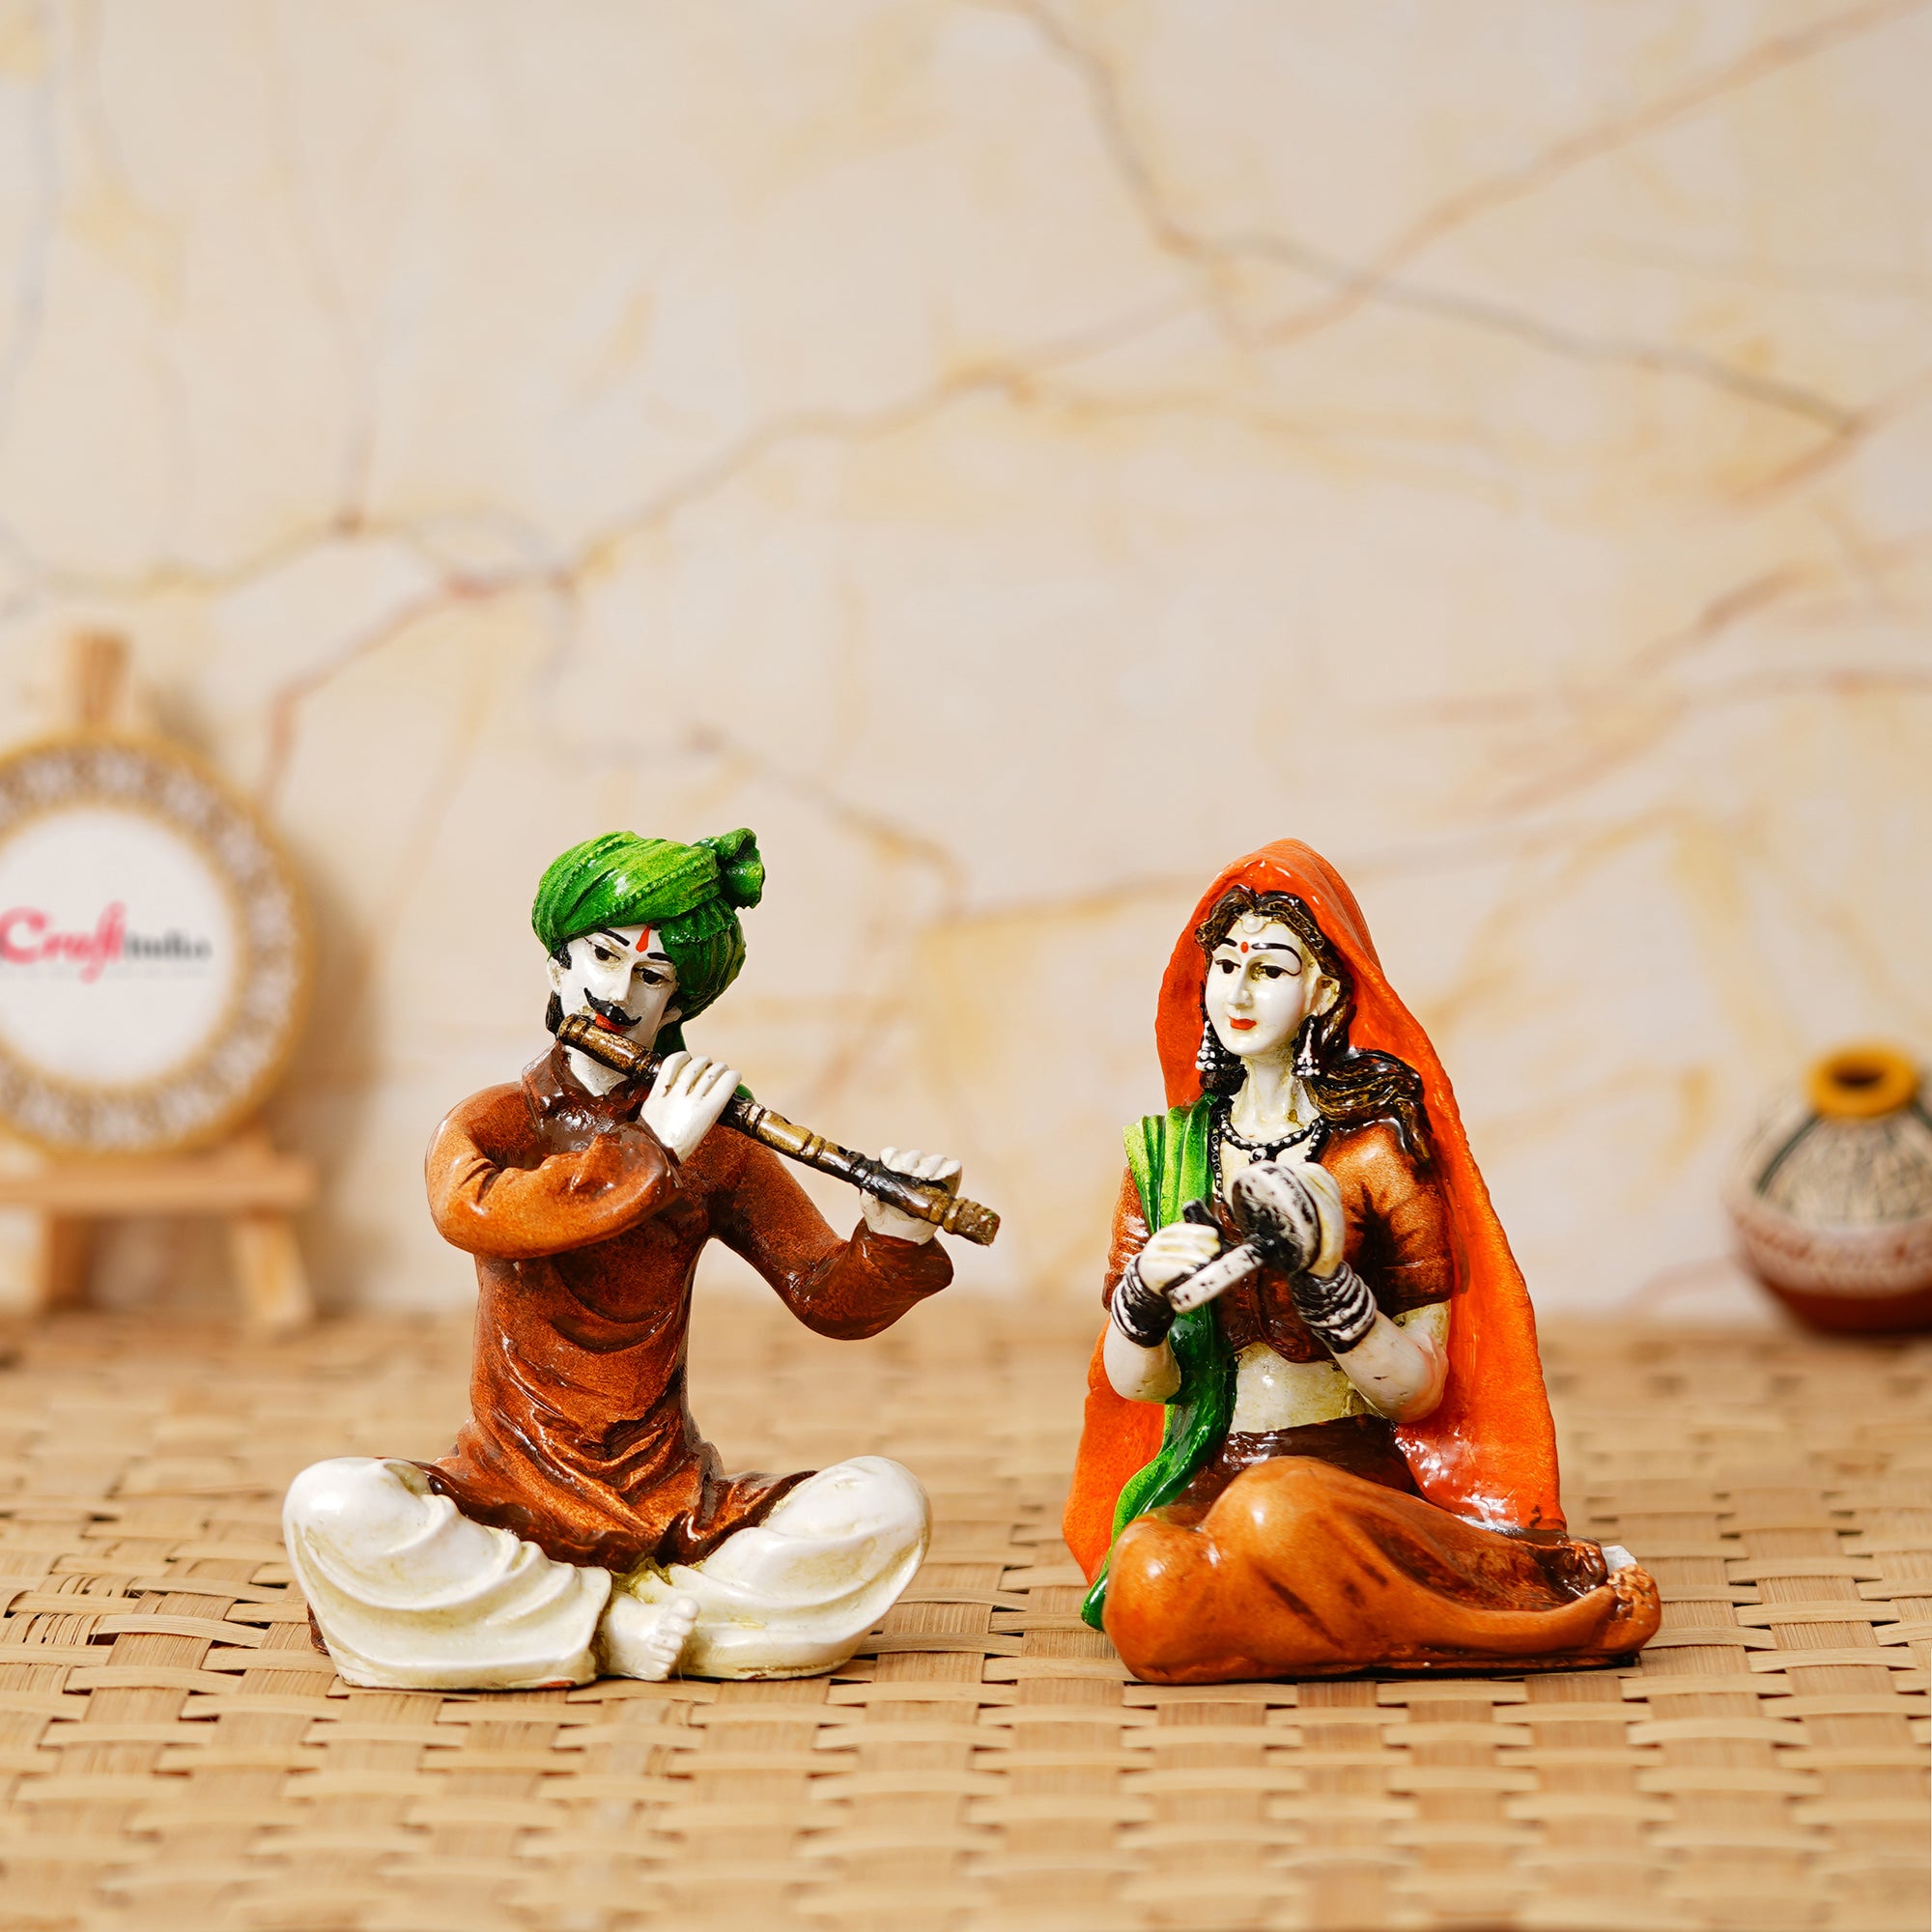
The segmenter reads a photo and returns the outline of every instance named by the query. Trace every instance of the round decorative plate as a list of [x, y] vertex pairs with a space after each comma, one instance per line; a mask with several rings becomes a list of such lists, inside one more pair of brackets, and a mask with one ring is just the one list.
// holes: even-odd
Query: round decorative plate
[[45, 1148], [69, 1153], [133, 1153], [177, 1148], [216, 1137], [261, 1102], [292, 1045], [306, 999], [308, 950], [303, 909], [287, 863], [253, 813], [189, 755], [162, 742], [89, 735], [40, 743], [0, 758], [0, 1122]]

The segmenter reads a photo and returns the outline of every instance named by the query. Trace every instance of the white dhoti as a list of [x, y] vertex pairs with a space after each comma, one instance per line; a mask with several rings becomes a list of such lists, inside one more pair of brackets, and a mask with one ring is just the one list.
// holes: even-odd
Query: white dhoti
[[818, 1673], [844, 1662], [918, 1571], [930, 1533], [927, 1500], [912, 1473], [891, 1460], [867, 1455], [821, 1470], [785, 1494], [760, 1523], [734, 1532], [697, 1565], [646, 1566], [626, 1575], [558, 1562], [507, 1530], [470, 1521], [409, 1462], [341, 1457], [313, 1465], [295, 1479], [284, 1505], [284, 1531], [292, 1567], [340, 1673], [352, 1685], [410, 1689], [511, 1689], [581, 1684], [596, 1676], [781, 1677]]

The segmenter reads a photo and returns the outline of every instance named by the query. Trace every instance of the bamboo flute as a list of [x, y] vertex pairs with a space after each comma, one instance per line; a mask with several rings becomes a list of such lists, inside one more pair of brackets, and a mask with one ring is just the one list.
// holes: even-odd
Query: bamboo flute
[[[720, 1117], [721, 1123], [803, 1165], [836, 1177], [943, 1231], [980, 1245], [991, 1245], [1001, 1221], [995, 1210], [887, 1167], [872, 1157], [842, 1147], [743, 1095], [733, 1095]], [[559, 1042], [632, 1079], [649, 1081], [663, 1057], [620, 1035], [600, 1028], [588, 1013], [565, 1016], [555, 1031]]]

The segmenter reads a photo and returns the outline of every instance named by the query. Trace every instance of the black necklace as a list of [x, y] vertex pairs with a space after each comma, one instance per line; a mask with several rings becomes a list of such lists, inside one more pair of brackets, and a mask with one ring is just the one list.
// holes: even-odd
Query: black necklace
[[1312, 1142], [1311, 1154], [1319, 1146], [1319, 1135], [1323, 1122], [1319, 1119], [1306, 1125], [1292, 1128], [1279, 1137], [1249, 1139], [1232, 1126], [1232, 1098], [1223, 1094], [1217, 1100], [1210, 1120], [1209, 1155], [1215, 1198], [1220, 1198], [1222, 1183], [1221, 1151], [1224, 1143], [1231, 1144], [1250, 1155], [1250, 1164], [1276, 1159], [1290, 1149], [1305, 1141]]

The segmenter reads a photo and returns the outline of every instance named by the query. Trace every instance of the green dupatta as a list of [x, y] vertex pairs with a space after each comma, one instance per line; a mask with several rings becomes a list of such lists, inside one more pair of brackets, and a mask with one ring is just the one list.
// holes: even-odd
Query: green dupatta
[[[1180, 1376], [1179, 1387], [1166, 1406], [1163, 1439], [1157, 1454], [1122, 1489], [1112, 1523], [1115, 1541], [1130, 1521], [1176, 1499], [1228, 1431], [1234, 1401], [1233, 1360], [1219, 1334], [1212, 1304], [1178, 1316], [1169, 1338]], [[1208, 1134], [1212, 1101], [1205, 1096], [1195, 1103], [1145, 1118], [1125, 1130], [1126, 1155], [1149, 1229], [1156, 1230], [1180, 1220], [1186, 1204], [1212, 1192]], [[1109, 1571], [1105, 1563], [1082, 1604], [1082, 1619], [1100, 1629]]]

